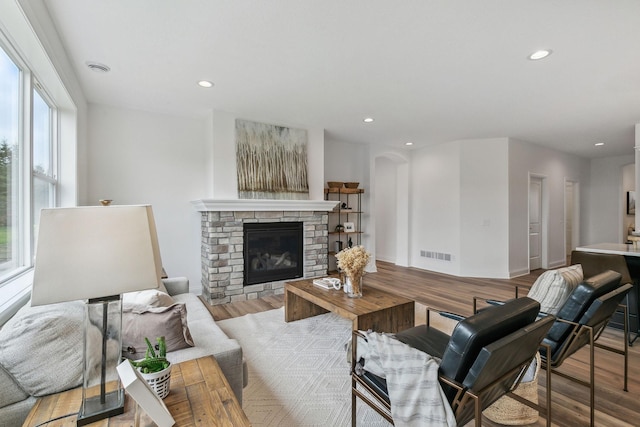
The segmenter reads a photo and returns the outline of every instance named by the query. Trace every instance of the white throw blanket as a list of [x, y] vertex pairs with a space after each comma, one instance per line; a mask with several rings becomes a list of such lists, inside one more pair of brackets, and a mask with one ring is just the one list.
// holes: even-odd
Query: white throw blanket
[[397, 427], [440, 426], [451, 427], [456, 426], [455, 417], [438, 380], [439, 359], [411, 347], [401, 342], [389, 335], [373, 332], [362, 332], [367, 338], [367, 343], [362, 340], [358, 340], [358, 361], [361, 357], [365, 359], [365, 370], [386, 379], [391, 405], [391, 413], [394, 423]]

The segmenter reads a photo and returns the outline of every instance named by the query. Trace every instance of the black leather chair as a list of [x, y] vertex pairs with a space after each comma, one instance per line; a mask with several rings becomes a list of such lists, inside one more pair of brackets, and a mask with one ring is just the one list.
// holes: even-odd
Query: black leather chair
[[[460, 321], [450, 336], [428, 325], [421, 325], [396, 334], [397, 339], [412, 347], [442, 359], [439, 369], [439, 380], [459, 425], [463, 425], [475, 418], [476, 427], [481, 425], [482, 411], [498, 399], [515, 388], [537, 352], [541, 342], [554, 322], [553, 315], [536, 321], [540, 306], [538, 302], [526, 297], [509, 301], [503, 305], [490, 308]], [[366, 360], [356, 360], [358, 337], [365, 337], [355, 330], [352, 351], [352, 425], [356, 426], [356, 399], [361, 399], [392, 423], [391, 404], [385, 380], [366, 371]]]
[[[541, 351], [543, 363], [547, 370], [547, 385], [551, 387], [551, 372], [588, 387], [590, 391], [590, 423], [594, 426], [595, 384], [595, 363], [594, 347], [598, 347], [624, 356], [624, 382], [623, 389], [627, 392], [628, 376], [628, 327], [626, 311], [627, 307], [620, 304], [633, 286], [628, 283], [620, 285], [621, 274], [609, 270], [585, 280], [577, 286], [557, 313], [556, 320], [543, 341], [547, 351]], [[565, 360], [587, 344], [589, 345], [590, 357], [590, 373], [588, 381], [574, 377], [558, 370]], [[623, 339], [624, 343], [623, 349], [613, 347], [602, 344], [596, 342], [614, 313], [619, 309], [623, 309], [624, 315]]]
[[[546, 371], [547, 401], [550, 402], [551, 373], [588, 387], [590, 394], [590, 425], [594, 426], [595, 416], [595, 357], [594, 348], [598, 347], [623, 356], [623, 390], [627, 392], [628, 378], [628, 326], [627, 305], [620, 305], [632, 287], [629, 283], [620, 283], [623, 276], [617, 271], [607, 270], [583, 281], [575, 288], [557, 313], [555, 322], [542, 342], [541, 358]], [[590, 352], [590, 371], [588, 381], [567, 374], [559, 369], [564, 361], [587, 344]], [[612, 317], [618, 311], [623, 311], [623, 349], [606, 345], [596, 342]], [[494, 300], [486, 300], [490, 305], [502, 304]], [[478, 298], [474, 298], [474, 312], [477, 311], [477, 302]]]

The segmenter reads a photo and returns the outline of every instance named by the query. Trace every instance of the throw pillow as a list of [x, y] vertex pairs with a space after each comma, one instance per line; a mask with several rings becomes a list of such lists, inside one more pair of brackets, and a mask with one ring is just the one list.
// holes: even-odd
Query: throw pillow
[[564, 279], [566, 280], [568, 285], [572, 288], [572, 290], [576, 288], [584, 279], [582, 265], [580, 264], [576, 264], [570, 266], [558, 269], [558, 272], [563, 275]]
[[167, 294], [167, 293], [157, 289], [150, 289], [141, 291], [122, 294], [122, 298], [123, 310], [132, 306], [164, 307], [168, 307], [175, 303], [174, 302], [173, 298]]
[[164, 336], [166, 341], [167, 351], [174, 351], [194, 345], [187, 323], [187, 313], [185, 303], [175, 303], [168, 307], [157, 307], [131, 306], [123, 308], [122, 329], [122, 356], [132, 359], [144, 358], [147, 347], [144, 337], [148, 338], [155, 346], [157, 337]]
[[558, 312], [573, 290], [582, 280], [582, 269], [580, 265], [576, 265], [555, 270], [551, 270], [547, 271], [540, 276], [532, 286], [528, 294], [529, 297], [539, 302], [541, 306], [540, 311], [555, 315]]
[[6, 370], [27, 393], [36, 397], [55, 393], [82, 385], [83, 374], [84, 303], [80, 301], [33, 307], [29, 305], [23, 307], [0, 329], [0, 362]]

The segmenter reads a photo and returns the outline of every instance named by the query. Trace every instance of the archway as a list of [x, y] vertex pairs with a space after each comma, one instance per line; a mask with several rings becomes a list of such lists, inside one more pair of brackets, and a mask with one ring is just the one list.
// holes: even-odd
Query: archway
[[372, 208], [372, 219], [371, 224], [375, 232], [375, 247], [376, 259], [391, 262], [401, 266], [409, 266], [409, 160], [396, 153], [381, 153], [373, 158], [373, 175], [372, 179], [373, 187], [371, 204]]

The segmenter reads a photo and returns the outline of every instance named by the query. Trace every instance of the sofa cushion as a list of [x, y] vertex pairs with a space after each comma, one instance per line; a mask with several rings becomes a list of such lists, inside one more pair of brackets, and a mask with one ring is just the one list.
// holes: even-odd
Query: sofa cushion
[[157, 337], [164, 336], [168, 351], [173, 351], [189, 347], [194, 345], [187, 323], [187, 312], [186, 305], [182, 303], [176, 303], [166, 307], [157, 307], [134, 305], [123, 307], [122, 326], [122, 339], [123, 357], [134, 359], [144, 358], [147, 347], [144, 337], [147, 337], [154, 345]]
[[0, 363], [26, 393], [35, 396], [41, 396], [76, 387], [82, 384], [83, 348], [84, 337], [83, 333], [84, 303], [80, 301], [33, 307], [28, 305], [20, 309], [0, 330]]
[[539, 302], [541, 307], [541, 311], [555, 315], [567, 299], [571, 293], [583, 279], [582, 274], [582, 268], [580, 264], [575, 265], [555, 270], [550, 270], [543, 273], [533, 284], [527, 296]]
[[165, 292], [155, 289], [150, 289], [136, 292], [132, 292], [123, 294], [122, 297], [123, 310], [132, 306], [139, 305], [137, 306], [160, 307], [170, 307], [174, 303], [174, 299]]
[[0, 408], [20, 401], [28, 397], [28, 394], [18, 385], [10, 374], [0, 365], [0, 384], [2, 385], [2, 389], [0, 393]]
[[188, 316], [189, 328], [193, 338], [195, 346], [168, 353], [167, 357], [173, 364], [203, 356], [214, 355], [239, 401], [242, 402], [242, 393], [245, 370], [244, 366], [242, 348], [236, 340], [228, 337], [222, 329], [217, 325], [209, 311], [199, 297], [191, 293], [186, 293], [172, 296], [176, 302], [186, 303], [188, 310]]

